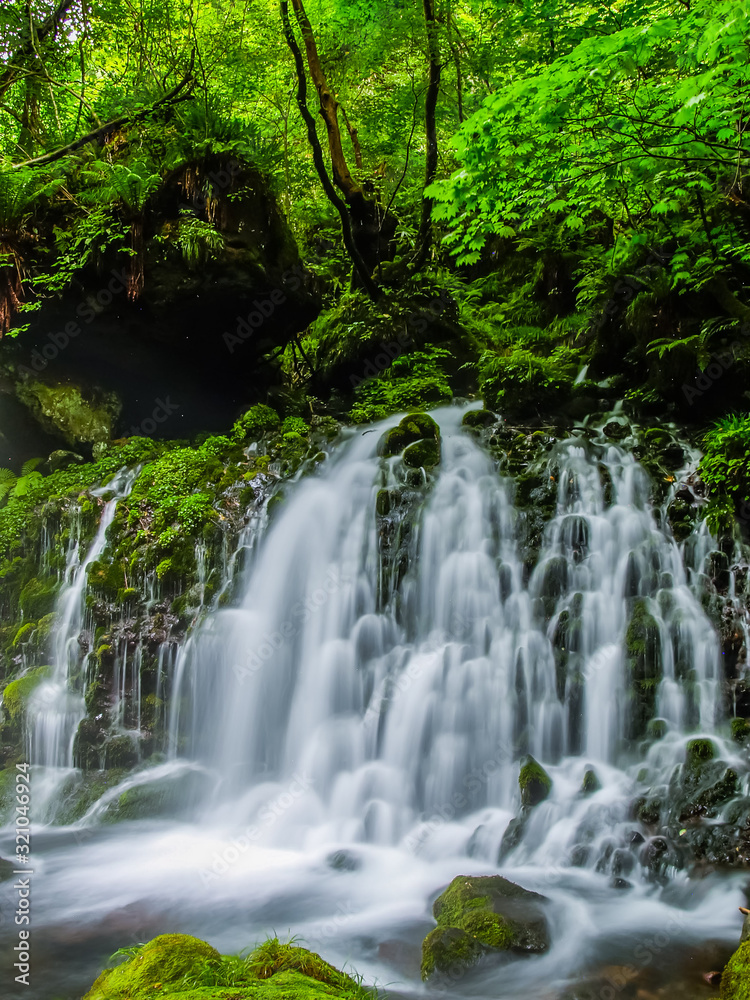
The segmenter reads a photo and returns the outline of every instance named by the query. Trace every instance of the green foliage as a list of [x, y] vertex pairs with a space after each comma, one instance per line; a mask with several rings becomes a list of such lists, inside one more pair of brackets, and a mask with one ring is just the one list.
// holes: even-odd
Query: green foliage
[[731, 510], [746, 512], [750, 494], [750, 414], [739, 415], [735, 414], [717, 422], [704, 438], [703, 444], [704, 452], [699, 468], [700, 476], [709, 487], [712, 494], [711, 502], [706, 509], [706, 519], [711, 531], [727, 530]]
[[565, 347], [557, 347], [545, 358], [528, 349], [517, 347], [505, 356], [492, 351], [485, 351], [479, 359], [478, 366], [480, 386], [487, 408], [497, 411], [523, 415], [533, 414], [539, 407], [549, 411], [565, 400], [571, 389], [580, 365], [580, 357], [575, 351]]
[[[617, 277], [633, 273], [649, 259], [663, 265], [666, 289], [676, 294], [705, 289], [732, 318], [748, 317], [735, 293], [750, 277], [750, 243], [743, 231], [735, 190], [750, 147], [742, 122], [750, 81], [746, 43], [747, 1], [699, 2], [679, 7], [658, 1], [627, 9], [617, 27], [611, 23], [594, 37], [584, 38], [571, 52], [500, 87], [464, 125], [454, 141], [461, 168], [427, 192], [437, 201], [434, 218], [450, 226], [447, 242], [462, 264], [478, 262], [489, 238], [519, 239], [518, 247], [557, 248], [577, 261], [579, 305], [600, 305]], [[684, 341], [692, 347], [692, 332]]]
[[211, 223], [201, 220], [188, 211], [184, 209], [181, 213], [181, 219], [175, 243], [181, 251], [190, 268], [196, 268], [204, 264], [210, 259], [217, 256], [224, 246], [224, 240]]
[[361, 383], [354, 391], [355, 402], [348, 417], [355, 423], [368, 423], [405, 410], [421, 409], [450, 402], [453, 394], [445, 370], [452, 355], [446, 348], [431, 347], [424, 351], [417, 351], [397, 357], [386, 371]]
[[246, 439], [256, 440], [264, 433], [278, 428], [281, 422], [278, 414], [270, 407], [264, 404], [258, 404], [248, 410], [234, 425], [232, 435], [235, 441], [240, 442]]
[[284, 419], [281, 428], [282, 435], [286, 435], [291, 433], [302, 436], [306, 436], [310, 429], [308, 424], [300, 417], [289, 416]]
[[135, 483], [128, 501], [129, 517], [131, 525], [148, 523], [150, 532], [159, 536], [176, 522], [185, 526], [203, 523], [210, 515], [210, 497], [204, 492], [204, 488], [219, 481], [224, 471], [223, 463], [202, 449], [178, 448], [168, 452], [156, 461], [145, 466]]

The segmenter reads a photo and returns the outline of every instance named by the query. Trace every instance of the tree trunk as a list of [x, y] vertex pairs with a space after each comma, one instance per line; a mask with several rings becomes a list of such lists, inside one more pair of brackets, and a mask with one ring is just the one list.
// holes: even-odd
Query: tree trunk
[[[334, 184], [341, 192], [350, 214], [353, 238], [358, 251], [371, 274], [382, 261], [390, 258], [389, 247], [396, 228], [396, 221], [392, 218], [384, 218], [384, 210], [375, 200], [368, 198], [362, 186], [352, 175], [344, 154], [341, 129], [338, 118], [339, 103], [331, 90], [321, 63], [313, 30], [302, 0], [292, 0], [292, 4], [303, 39], [310, 76], [316, 88], [320, 104], [320, 113], [326, 127], [333, 179]], [[356, 131], [348, 128], [357, 153]]]
[[[426, 134], [425, 189], [434, 182], [437, 174], [438, 160], [438, 147], [436, 117], [436, 108], [440, 90], [441, 68], [438, 35], [438, 28], [433, 0], [423, 0], [424, 13], [427, 32], [429, 59], [428, 84], [425, 107], [425, 130]], [[418, 240], [418, 252], [413, 264], [414, 271], [418, 271], [424, 266], [431, 248], [432, 236], [431, 216], [433, 205], [432, 199], [423, 197], [422, 212]]]

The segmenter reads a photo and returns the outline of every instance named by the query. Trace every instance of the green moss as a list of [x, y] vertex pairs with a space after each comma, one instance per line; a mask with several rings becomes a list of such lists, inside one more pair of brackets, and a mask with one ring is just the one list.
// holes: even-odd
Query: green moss
[[474, 963], [484, 953], [481, 943], [464, 930], [453, 927], [437, 927], [430, 932], [423, 941], [422, 950], [421, 973], [422, 979], [426, 980], [436, 972], [448, 973], [455, 970], [459, 970]]
[[234, 425], [232, 435], [235, 441], [256, 440], [265, 433], [279, 428], [281, 422], [278, 413], [270, 407], [264, 404], [258, 404], [247, 411]]
[[294, 433], [304, 437], [309, 433], [310, 428], [306, 421], [299, 417], [289, 416], [284, 419], [281, 428], [282, 435], [289, 433]]
[[750, 737], [750, 722], [743, 718], [733, 718], [731, 721], [731, 734], [734, 741], [740, 744], [744, 744]]
[[50, 666], [41, 666], [31, 670], [8, 684], [3, 691], [3, 705], [12, 720], [17, 720], [25, 710], [29, 697], [37, 686], [45, 679], [50, 676], [51, 670]]
[[685, 763], [687, 770], [695, 774], [700, 773], [706, 764], [714, 759], [716, 755], [716, 749], [714, 744], [710, 739], [700, 738], [689, 740], [686, 747]]
[[129, 961], [111, 970], [105, 970], [85, 996], [85, 1000], [134, 1000], [138, 997], [153, 996], [155, 990], [180, 982], [191, 974], [200, 975], [208, 968], [218, 969], [221, 964], [221, 956], [214, 948], [202, 941], [187, 935], [167, 934], [158, 937], [136, 951]]
[[582, 785], [582, 795], [590, 795], [601, 789], [601, 783], [593, 768], [588, 767], [584, 774]]
[[247, 958], [221, 955], [207, 943], [187, 935], [167, 934], [159, 937], [142, 947], [123, 951], [129, 960], [114, 969], [104, 970], [83, 1000], [150, 1000], [155, 996], [167, 995], [180, 1000], [313, 1000], [328, 997], [338, 997], [342, 1000], [368, 1000], [372, 995], [356, 981], [327, 963], [318, 955], [305, 949], [273, 940], [265, 942]]
[[29, 381], [18, 385], [18, 397], [32, 410], [43, 425], [54, 433], [60, 433], [71, 445], [81, 442], [105, 442], [111, 438], [114, 422], [120, 411], [120, 404], [115, 395], [100, 393], [92, 395], [89, 399], [84, 398], [80, 388], [69, 384], [49, 385], [41, 382]]
[[20, 592], [19, 605], [24, 617], [35, 621], [51, 613], [54, 609], [59, 584], [55, 581], [34, 578], [27, 583]]
[[422, 413], [413, 413], [404, 417], [398, 425], [385, 432], [378, 444], [378, 454], [384, 457], [392, 457], [401, 453], [408, 446], [424, 440], [431, 440], [437, 444], [440, 440], [439, 427], [431, 417]]
[[422, 974], [425, 979], [435, 971], [445, 971], [471, 963], [485, 950], [533, 952], [545, 951], [549, 944], [546, 921], [540, 909], [545, 899], [499, 876], [477, 877], [458, 875], [435, 901], [432, 911], [439, 926], [424, 939], [422, 955]]
[[35, 622], [29, 622], [21, 626], [21, 627], [17, 632], [11, 645], [16, 648], [29, 642], [36, 631], [37, 626]]
[[492, 411], [485, 409], [471, 410], [466, 413], [462, 420], [462, 426], [474, 429], [483, 428], [491, 425], [497, 421], [497, 417]]
[[552, 780], [542, 766], [531, 756], [527, 755], [522, 763], [518, 781], [521, 794], [522, 805], [527, 808], [535, 805], [547, 798], [552, 788]]
[[750, 1000], [750, 941], [744, 941], [730, 958], [722, 974], [720, 992], [722, 1000]]
[[440, 446], [438, 442], [434, 440], [424, 440], [415, 443], [407, 447], [403, 454], [403, 460], [405, 464], [411, 468], [422, 468], [429, 469], [439, 464], [440, 460]]

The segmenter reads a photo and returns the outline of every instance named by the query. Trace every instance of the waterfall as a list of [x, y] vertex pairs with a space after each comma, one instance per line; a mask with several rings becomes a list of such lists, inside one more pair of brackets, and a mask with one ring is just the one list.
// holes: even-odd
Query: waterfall
[[[425, 488], [404, 483], [399, 459], [379, 459], [376, 433], [356, 434], [333, 459], [327, 472], [301, 482], [275, 519], [245, 577], [245, 591], [237, 608], [216, 611], [190, 642], [181, 659], [169, 739], [218, 776], [206, 807], [228, 802], [234, 823], [257, 821], [270, 788], [282, 789], [301, 774], [309, 784], [307, 825], [290, 816], [289, 844], [327, 839], [426, 847], [425, 822], [450, 814], [465, 850], [496, 862], [504, 827], [518, 808], [518, 758], [529, 752], [552, 773], [556, 784], [547, 819], [578, 816], [577, 825], [601, 824], [596, 797], [583, 816], [579, 794], [584, 770], [593, 764], [622, 796], [625, 816], [626, 772], [639, 759], [634, 747], [650, 717], [660, 718], [673, 752], [664, 759], [666, 774], [677, 763], [688, 732], [712, 731], [721, 719], [718, 639], [686, 574], [680, 549], [648, 503], [648, 477], [630, 454], [602, 439], [597, 443], [575, 437], [556, 443], [543, 473], [557, 484], [557, 507], [544, 531], [536, 564], [529, 573], [521, 543], [513, 480], [499, 476], [490, 457], [460, 426], [462, 410], [448, 409], [436, 413], [442, 429], [442, 463], [435, 482]], [[656, 673], [646, 709], [635, 702], [626, 638], [633, 619], [647, 621], [656, 639], [647, 654]], [[398, 572], [387, 564], [387, 518], [377, 513], [378, 497], [385, 489], [393, 497], [411, 495], [415, 513]], [[561, 860], [574, 844], [561, 843], [555, 852]], [[537, 837], [536, 850], [550, 852], [552, 845]], [[275, 824], [270, 839], [278, 841], [284, 821]]]
[[[681, 859], [682, 821], [658, 836], [632, 803], [673, 802], [691, 736], [710, 734], [720, 759], [748, 783], [743, 752], [728, 739], [719, 638], [704, 610], [716, 545], [702, 522], [684, 542], [676, 542], [663, 511], [649, 502], [649, 477], [631, 454], [595, 429], [531, 448], [535, 465], [504, 476], [502, 434], [485, 446], [461, 424], [465, 408], [435, 410], [441, 432], [441, 462], [430, 475], [378, 455], [378, 439], [400, 419], [353, 431], [314, 472], [299, 479], [269, 514], [256, 508], [233, 551], [222, 552], [216, 586], [182, 645], [167, 631], [155, 664], [154, 709], [166, 730], [166, 750], [103, 794], [72, 827], [45, 830], [45, 874], [35, 896], [35, 919], [56, 941], [65, 920], [74, 919], [81, 949], [103, 934], [114, 948], [175, 928], [207, 939], [224, 951], [238, 950], [274, 931], [293, 934], [338, 964], [349, 962], [370, 981], [401, 982], [400, 993], [417, 990], [419, 944], [431, 925], [430, 902], [455, 875], [500, 873], [551, 898], [551, 952], [455, 983], [455, 995], [544, 998], [562, 995], [593, 966], [628, 964], [647, 940], [666, 934], [670, 951], [714, 938], [733, 942], [742, 873], [694, 879]], [[77, 641], [86, 624], [86, 567], [104, 551], [106, 530], [133, 477], [122, 474], [103, 510], [97, 537], [84, 557], [71, 542], [52, 677], [37, 690], [32, 708], [32, 759], [52, 773], [71, 767], [74, 730], [83, 716], [87, 651]], [[114, 722], [132, 719], [139, 645], [115, 659]], [[522, 809], [518, 770], [530, 753], [552, 779], [549, 795], [528, 811]], [[102, 824], [111, 809], [142, 795], [148, 819]], [[86, 883], [86, 903], [69, 913], [70, 884]], [[199, 550], [200, 584], [207, 584], [209, 567]], [[390, 955], [411, 954], [403, 969]]]
[[28, 713], [29, 761], [59, 774], [66, 773], [73, 767], [73, 743], [79, 724], [85, 715], [86, 663], [90, 650], [80, 642], [86, 619], [86, 592], [89, 566], [101, 556], [105, 548], [107, 531], [114, 518], [118, 502], [129, 493], [137, 472], [123, 470], [107, 486], [94, 491], [95, 497], [111, 497], [104, 502], [96, 535], [85, 555], [81, 555], [80, 526], [78, 519], [74, 523], [77, 529], [71, 536], [63, 587], [57, 602], [57, 619], [54, 632], [52, 674], [32, 693]]

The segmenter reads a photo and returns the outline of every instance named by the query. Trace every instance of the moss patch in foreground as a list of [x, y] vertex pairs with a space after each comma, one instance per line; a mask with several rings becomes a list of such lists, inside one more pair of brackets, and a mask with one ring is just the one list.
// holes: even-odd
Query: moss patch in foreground
[[313, 952], [272, 939], [259, 946], [249, 957], [223, 956], [207, 943], [188, 935], [168, 934], [156, 938], [142, 947], [131, 951], [125, 964], [103, 971], [83, 1000], [143, 1000], [165, 995], [182, 1000], [244, 1000], [314, 1000], [325, 997], [338, 997], [344, 1000], [371, 1000], [372, 994], [353, 979], [329, 964]]
[[730, 958], [722, 974], [720, 992], [722, 1000], [750, 1000], [750, 940], [742, 943]]

